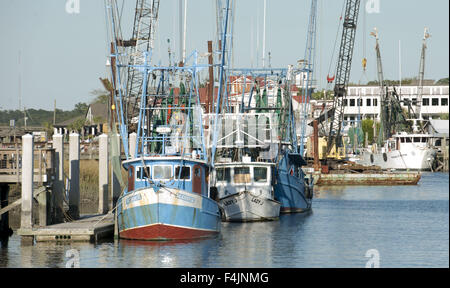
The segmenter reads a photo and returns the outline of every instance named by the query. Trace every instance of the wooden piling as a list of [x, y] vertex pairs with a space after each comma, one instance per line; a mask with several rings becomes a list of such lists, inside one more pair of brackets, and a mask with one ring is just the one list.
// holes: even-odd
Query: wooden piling
[[[2, 214], [0, 220], [0, 240], [2, 240], [6, 239], [10, 236], [12, 231], [9, 226], [9, 216], [7, 211], [6, 213]], [[7, 184], [2, 183], [1, 185], [0, 183], [0, 209], [4, 208], [8, 206], [9, 189], [9, 185]]]
[[55, 223], [62, 223], [64, 218], [63, 213], [63, 209], [64, 189], [65, 191], [64, 182], [64, 139], [62, 134], [58, 134], [53, 136], [53, 147], [55, 150], [55, 173], [56, 173], [54, 182], [53, 187], [53, 200]]
[[137, 134], [135, 133], [131, 133], [129, 136], [129, 150], [130, 156], [132, 159], [136, 158], [136, 152]]
[[79, 177], [80, 171], [80, 135], [76, 133], [72, 133], [69, 137], [69, 162], [70, 187], [69, 194], [69, 214], [71, 218], [75, 219], [79, 219], [80, 195]]
[[108, 135], [102, 134], [99, 138], [99, 199], [98, 214], [104, 214], [108, 212], [109, 207], [108, 203], [109, 193], [108, 184], [109, 186], [108, 179], [108, 151]]
[[318, 126], [318, 122], [316, 119], [313, 123], [314, 132], [313, 136], [314, 146], [314, 171], [318, 171], [320, 170], [319, 151], [319, 144], [318, 137], [319, 133]]
[[34, 137], [28, 134], [22, 137], [22, 193], [21, 216], [21, 223], [20, 230], [31, 230], [33, 225], [32, 213], [33, 195], [33, 182], [34, 160]]
[[[121, 147], [121, 145], [120, 134], [113, 134], [111, 137], [111, 161], [113, 161], [110, 166], [112, 167], [111, 172], [111, 183], [112, 185], [111, 194], [110, 211], [114, 208], [121, 193], [121, 187], [119, 179], [120, 175], [120, 170], [118, 171], [119, 175], [115, 174], [118, 172], [113, 169], [115, 163], [116, 163], [120, 163]], [[119, 168], [120, 168], [120, 164], [119, 164]]]

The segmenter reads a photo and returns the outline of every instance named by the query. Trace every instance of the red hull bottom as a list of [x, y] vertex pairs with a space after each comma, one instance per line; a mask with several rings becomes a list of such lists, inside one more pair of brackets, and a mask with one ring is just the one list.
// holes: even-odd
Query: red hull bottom
[[210, 231], [191, 229], [187, 228], [170, 226], [161, 224], [155, 224], [157, 225], [146, 226], [119, 232], [119, 237], [123, 239], [134, 240], [162, 241], [173, 240], [182, 240], [203, 238], [212, 236], [217, 234], [219, 231]]

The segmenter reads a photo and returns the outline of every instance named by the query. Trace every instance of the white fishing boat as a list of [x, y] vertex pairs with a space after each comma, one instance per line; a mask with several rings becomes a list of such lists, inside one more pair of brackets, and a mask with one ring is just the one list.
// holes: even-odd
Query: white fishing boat
[[244, 162], [238, 163], [217, 163], [213, 176], [215, 184], [223, 211], [223, 220], [233, 222], [243, 222], [266, 221], [275, 220], [279, 218], [281, 203], [274, 200], [273, 183], [273, 170], [276, 165], [272, 163], [256, 162], [251, 162], [250, 157], [243, 157]]
[[413, 170], [424, 171], [431, 170], [435, 161], [437, 152], [435, 148], [432, 147], [432, 142], [433, 136], [429, 134], [413, 134], [404, 132], [396, 134], [391, 138], [385, 142], [384, 146], [379, 149], [375, 145], [370, 148], [363, 149], [360, 156], [354, 160], [356, 163], [367, 166], [378, 166], [383, 169], [400, 170]]

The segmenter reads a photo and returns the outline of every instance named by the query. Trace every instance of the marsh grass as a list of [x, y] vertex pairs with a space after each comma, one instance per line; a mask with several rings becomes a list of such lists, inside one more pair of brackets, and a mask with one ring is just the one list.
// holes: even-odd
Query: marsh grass
[[[80, 160], [80, 214], [92, 214], [98, 212], [99, 188], [99, 164], [98, 160]], [[69, 161], [65, 161], [65, 173], [68, 177], [69, 173]], [[122, 179], [126, 180], [126, 172], [122, 167]], [[111, 193], [111, 182], [109, 186], [109, 193]], [[110, 170], [108, 174], [110, 176]]]

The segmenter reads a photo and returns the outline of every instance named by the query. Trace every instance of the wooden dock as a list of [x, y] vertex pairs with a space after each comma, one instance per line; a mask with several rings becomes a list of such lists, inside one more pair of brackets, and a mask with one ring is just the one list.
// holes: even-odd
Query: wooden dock
[[315, 184], [321, 186], [368, 186], [383, 186], [406, 185], [417, 185], [421, 178], [421, 174], [418, 172], [403, 172], [405, 173], [397, 172], [380, 172], [376, 173], [331, 173], [327, 174], [319, 173], [314, 176], [315, 180]]
[[76, 242], [80, 241], [85, 242], [94, 242], [107, 238], [112, 239], [114, 235], [114, 214], [108, 214], [106, 215], [87, 215], [81, 216], [79, 220], [71, 222], [57, 224], [44, 227], [34, 227], [30, 230], [22, 229], [18, 230], [18, 236], [34, 238], [38, 242]]

